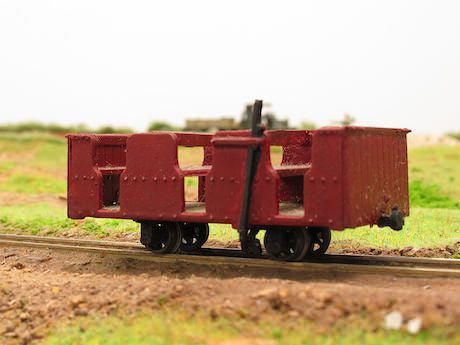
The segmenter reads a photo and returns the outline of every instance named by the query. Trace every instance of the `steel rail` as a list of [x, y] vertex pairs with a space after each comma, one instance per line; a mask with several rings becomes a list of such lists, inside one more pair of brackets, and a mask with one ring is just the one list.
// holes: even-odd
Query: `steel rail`
[[0, 246], [28, 247], [46, 249], [59, 250], [68, 252], [75, 251], [119, 256], [162, 263], [169, 263], [180, 262], [201, 265], [231, 265], [280, 270], [298, 271], [306, 273], [313, 272], [348, 273], [363, 274], [376, 274], [415, 277], [443, 277], [460, 278], [460, 260], [452, 259], [380, 256], [360, 255], [326, 255], [314, 261], [302, 262], [282, 262], [257, 258], [243, 257], [240, 250], [230, 249], [205, 248], [198, 254], [171, 254], [161, 255], [152, 253], [139, 244], [126, 242], [106, 241], [66, 238], [4, 234], [0, 234]]
[[[460, 260], [456, 259], [418, 257], [372, 255], [340, 254], [327, 254], [316, 259], [310, 259], [309, 262], [330, 263], [370, 264], [391, 265], [410, 265], [446, 268], [447, 267], [460, 268]], [[143, 245], [137, 243], [113, 241], [109, 241], [69, 238], [59, 237], [37, 236], [9, 234], [0, 234], [0, 240], [30, 241], [34, 242], [67, 244], [83, 246], [88, 246], [139, 249], [148, 252]], [[244, 257], [244, 253], [237, 249], [212, 247], [205, 247], [198, 252], [190, 255], [215, 255], [237, 257]]]

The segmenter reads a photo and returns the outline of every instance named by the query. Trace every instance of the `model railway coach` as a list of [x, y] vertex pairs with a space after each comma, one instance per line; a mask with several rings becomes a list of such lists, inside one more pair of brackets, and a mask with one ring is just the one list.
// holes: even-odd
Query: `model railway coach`
[[[214, 134], [175, 132], [158, 132], [124, 135], [108, 135], [74, 134], [68, 135], [68, 214], [70, 218], [79, 219], [89, 217], [131, 219], [140, 223], [142, 244], [156, 253], [173, 253], [179, 251], [198, 251], [208, 238], [209, 231], [208, 223], [228, 223], [239, 231], [242, 249], [254, 256], [263, 249], [255, 235], [261, 230], [265, 231], [264, 248], [272, 259], [296, 261], [326, 252], [331, 238], [330, 231], [369, 225], [387, 226], [399, 231], [404, 223], [404, 216], [409, 216], [406, 129], [397, 129], [354, 127], [327, 127], [316, 130], [287, 130], [267, 131], [260, 125], [261, 101], [255, 101], [251, 130], [221, 131]], [[180, 146], [202, 148], [204, 157], [201, 166], [180, 167], [177, 152]], [[198, 181], [196, 200], [187, 200], [184, 191], [184, 179], [194, 175]], [[270, 146], [282, 146], [282, 159], [279, 165], [271, 164]]]

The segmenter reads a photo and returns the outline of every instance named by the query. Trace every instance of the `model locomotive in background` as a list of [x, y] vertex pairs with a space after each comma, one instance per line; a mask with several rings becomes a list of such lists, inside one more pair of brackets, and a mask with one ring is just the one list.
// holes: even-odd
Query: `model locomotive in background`
[[[207, 240], [209, 233], [208, 223], [227, 223], [239, 230], [242, 249], [254, 256], [263, 250], [255, 235], [261, 230], [265, 231], [264, 246], [271, 259], [298, 261], [309, 255], [323, 254], [328, 248], [331, 237], [330, 229], [339, 230], [367, 225], [389, 226], [399, 231], [404, 223], [404, 217], [409, 215], [406, 129], [355, 127], [326, 127], [315, 130], [286, 130], [266, 131], [260, 124], [262, 101], [255, 101], [251, 130], [220, 131], [214, 134], [175, 132], [157, 132], [123, 135], [68, 134], [68, 217], [75, 219], [91, 217], [131, 219], [141, 223], [141, 243], [154, 252], [163, 253], [174, 253], [178, 251], [197, 251]], [[193, 167], [180, 167], [178, 161], [179, 146], [202, 147], [204, 152], [202, 165]], [[188, 176], [196, 176], [198, 180], [198, 200], [185, 200], [184, 178]], [[282, 160], [280, 166], [273, 165], [270, 158], [270, 146], [282, 146]]]

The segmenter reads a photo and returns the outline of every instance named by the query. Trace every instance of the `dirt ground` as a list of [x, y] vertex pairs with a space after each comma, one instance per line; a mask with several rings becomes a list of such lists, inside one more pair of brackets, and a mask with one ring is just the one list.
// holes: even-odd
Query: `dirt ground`
[[327, 251], [331, 253], [346, 254], [377, 255], [402, 256], [416, 257], [451, 258], [460, 255], [460, 241], [442, 247], [434, 248], [419, 248], [408, 246], [401, 249], [362, 247], [358, 247], [351, 241], [342, 241], [335, 243], [331, 243], [331, 248]]
[[303, 274], [242, 267], [221, 266], [213, 268], [182, 264], [160, 264], [100, 255], [67, 253], [44, 250], [0, 247], [0, 339], [3, 344], [27, 344], [41, 339], [56, 322], [97, 313], [102, 316], [111, 314], [121, 310], [126, 313], [149, 309], [180, 307], [185, 313], [193, 314], [200, 312], [213, 318], [219, 316], [246, 318], [252, 321], [261, 321], [277, 318], [287, 322], [302, 319], [313, 320], [319, 328], [325, 330], [334, 325], [345, 325], [351, 321], [366, 318], [366, 327], [373, 329], [381, 327], [385, 316], [392, 311], [399, 311], [406, 321], [421, 317], [423, 328], [438, 325], [447, 326], [456, 331], [460, 330], [460, 285], [458, 280], [385, 277], [373, 275], [333, 274]]

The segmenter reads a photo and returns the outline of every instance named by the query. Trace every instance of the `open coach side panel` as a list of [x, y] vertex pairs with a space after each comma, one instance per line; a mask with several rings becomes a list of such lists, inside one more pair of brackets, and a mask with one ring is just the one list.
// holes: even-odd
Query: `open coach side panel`
[[126, 147], [127, 135], [68, 135], [68, 215], [72, 218], [83, 218], [87, 216], [97, 216], [98, 211], [105, 208], [110, 209], [116, 209], [119, 207], [120, 187], [120, 177], [126, 166]]
[[[70, 218], [78, 219], [90, 216], [112, 218], [174, 220], [185, 211], [184, 176], [198, 176], [198, 201], [205, 202], [205, 176], [209, 170], [212, 161], [210, 142], [212, 135], [197, 133], [176, 133], [158, 132], [127, 135], [106, 135], [72, 134], [67, 136], [68, 140], [68, 214]], [[195, 147], [202, 147], [204, 154], [202, 165], [185, 170], [180, 169], [178, 161], [178, 146]]]
[[405, 129], [396, 129], [348, 127], [345, 131], [343, 146], [344, 190], [344, 225], [351, 228], [369, 224], [377, 224], [382, 216], [388, 216], [396, 210], [405, 216], [409, 216], [408, 165], [406, 136], [409, 131]]
[[338, 230], [366, 225], [378, 224], [382, 217], [390, 216], [394, 209], [408, 217], [409, 213], [408, 168], [406, 136], [409, 131], [404, 129], [369, 128], [365, 127], [327, 127], [314, 131], [312, 139], [312, 165], [305, 177], [305, 203], [306, 221], [308, 225], [325, 226]]
[[[261, 153], [257, 171], [252, 187], [252, 196], [249, 213], [249, 224], [265, 226], [297, 226], [326, 227], [337, 230], [378, 223], [381, 217], [390, 214], [395, 207], [405, 215], [409, 215], [408, 194], [406, 130], [357, 127], [328, 127], [313, 131], [266, 131], [262, 138], [250, 137], [249, 131], [225, 131], [214, 134], [160, 132], [126, 135], [68, 135], [68, 213], [70, 218], [83, 218], [88, 216], [139, 220], [228, 223], [237, 228], [240, 219], [248, 149], [251, 145], [260, 147]], [[202, 165], [190, 167], [178, 166], [178, 151], [180, 146], [201, 147], [204, 153]], [[193, 201], [185, 200], [184, 181], [189, 175], [198, 179], [198, 199]], [[282, 159], [278, 165], [271, 161], [269, 148], [273, 146], [281, 147]]]

